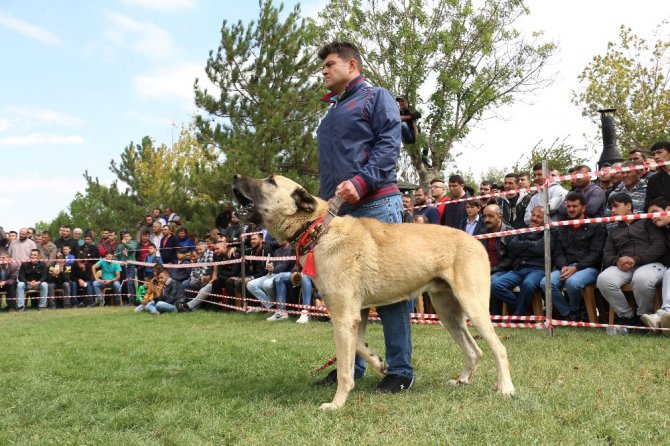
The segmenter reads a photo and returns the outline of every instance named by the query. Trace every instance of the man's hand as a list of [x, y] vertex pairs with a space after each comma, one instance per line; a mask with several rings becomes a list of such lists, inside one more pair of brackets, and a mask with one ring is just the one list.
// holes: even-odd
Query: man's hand
[[563, 281], [565, 281], [577, 271], [577, 268], [574, 266], [566, 266], [561, 269], [561, 273], [560, 278]]
[[623, 256], [618, 259], [616, 265], [620, 269], [625, 272], [629, 271], [635, 267], [635, 263], [636, 263], [634, 259], [628, 256]]
[[350, 180], [346, 180], [339, 184], [336, 188], [336, 194], [344, 199], [347, 203], [351, 204], [355, 204], [360, 200], [360, 196], [353, 184]]

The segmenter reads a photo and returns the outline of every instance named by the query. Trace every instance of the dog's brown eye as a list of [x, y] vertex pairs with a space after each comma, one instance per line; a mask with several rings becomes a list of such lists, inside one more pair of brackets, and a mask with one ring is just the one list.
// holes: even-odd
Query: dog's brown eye
[[273, 175], [269, 177], [265, 179], [265, 181], [270, 184], [276, 187], [277, 185], [276, 180], [275, 182], [274, 177]]

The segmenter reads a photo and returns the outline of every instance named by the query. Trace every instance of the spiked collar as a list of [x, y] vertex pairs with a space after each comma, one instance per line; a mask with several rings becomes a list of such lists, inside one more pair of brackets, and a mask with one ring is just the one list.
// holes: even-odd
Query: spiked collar
[[330, 221], [336, 216], [343, 201], [342, 197], [336, 196], [328, 202], [329, 204], [328, 210], [318, 218], [305, 224], [294, 236], [289, 239], [290, 245], [295, 248], [298, 255], [304, 255], [309, 251], [315, 248], [320, 238], [327, 233]]

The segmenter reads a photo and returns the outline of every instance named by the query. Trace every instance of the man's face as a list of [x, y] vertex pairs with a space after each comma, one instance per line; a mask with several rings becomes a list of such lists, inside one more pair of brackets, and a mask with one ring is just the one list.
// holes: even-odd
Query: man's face
[[73, 231], [73, 238], [77, 240], [80, 240], [82, 236], [82, 232], [80, 231]]
[[[653, 217], [652, 220], [656, 226], [660, 228], [664, 228], [670, 225], [670, 214], [665, 216]], [[661, 207], [654, 205], [648, 207], [648, 212], [653, 213], [657, 212], [670, 211], [670, 207], [663, 209]]]
[[471, 204], [468, 202], [466, 202], [465, 209], [466, 209], [466, 213], [468, 217], [473, 218], [479, 213], [480, 208], [479, 206], [475, 206]]
[[106, 262], [111, 263], [112, 263], [113, 258], [113, 254], [111, 253], [106, 253], [105, 257], [104, 257]]
[[170, 232], [169, 226], [165, 225], [164, 227], [163, 225], [162, 231], [164, 236], [168, 236]]
[[30, 261], [33, 263], [37, 263], [39, 259], [39, 253], [34, 251], [31, 251], [30, 257]]
[[633, 152], [629, 154], [629, 161], [633, 162], [635, 164], [639, 165], [644, 164], [645, 160], [644, 155], [640, 152]]
[[238, 217], [234, 214], [231, 217], [231, 222], [233, 225], [237, 225], [240, 221]]
[[570, 219], [578, 219], [583, 218], [586, 210], [586, 206], [582, 204], [579, 200], [572, 201], [565, 201], [567, 214]]
[[627, 215], [632, 214], [632, 205], [627, 203], [622, 203], [614, 202], [612, 205], [611, 211], [613, 215], [618, 216], [623, 216]]
[[544, 223], [544, 212], [542, 208], [541, 207], [538, 207], [534, 208], [531, 214], [531, 220], [530, 218], [531, 227], [539, 227], [543, 225]]
[[[514, 177], [505, 177], [504, 180], [504, 190], [507, 192], [518, 189], [519, 185]], [[513, 198], [518, 194], [516, 193], [509, 193], [508, 192], [507, 197], [512, 198]]]
[[155, 255], [156, 251], [156, 247], [154, 246], [149, 246], [148, 251], [149, 255]]
[[5, 253], [1, 254], [0, 255], [0, 265], [7, 265], [9, 261], [9, 256]]
[[426, 194], [425, 196], [423, 189], [419, 189], [415, 191], [414, 196], [415, 202], [417, 206], [425, 205], [426, 201]]
[[21, 229], [19, 232], [19, 240], [21, 241], [25, 241], [28, 237], [28, 230], [26, 229]]
[[483, 220], [488, 232], [498, 232], [501, 226], [502, 220], [495, 208], [488, 206], [483, 210]]
[[131, 235], [129, 233], [125, 233], [122, 237], [122, 241], [124, 244], [129, 242], [131, 239]]
[[17, 238], [17, 234], [12, 232], [13, 233], [9, 233], [9, 239], [10, 243], [16, 240]]
[[[490, 194], [491, 192], [491, 186], [489, 185], [480, 184], [479, 189], [479, 194], [481, 195], [486, 194]], [[451, 190], [451, 182], [450, 184], [450, 192]]]
[[149, 226], [153, 224], [153, 217], [149, 215], [148, 214], [145, 218], [145, 223], [148, 227]]
[[71, 252], [71, 250], [69, 246], [63, 246], [61, 249], [64, 256], [66, 256], [70, 254]]
[[84, 239], [86, 245], [89, 245], [93, 243], [93, 241], [91, 237], [87, 236], [85, 236]]
[[662, 163], [660, 162], [670, 161], [670, 152], [667, 150], [663, 148], [664, 149], [659, 149], [655, 150], [652, 154], [653, 158], [656, 163]]
[[[611, 171], [611, 178], [612, 182], [618, 185], [622, 180], [622, 172]], [[611, 168], [617, 168], [621, 167], [621, 163], [614, 163]]]
[[141, 235], [141, 242], [144, 243], [148, 243], [149, 241], [149, 234], [143, 233]]
[[631, 189], [636, 185], [637, 185], [640, 180], [640, 170], [635, 170], [631, 171], [622, 172], [622, 180], [626, 188]]
[[65, 237], [65, 229], [64, 227], [60, 227], [59, 230], [59, 237]]
[[439, 200], [441, 198], [445, 195], [445, 187], [444, 183], [436, 183], [438, 182], [431, 184], [430, 189], [431, 195], [435, 200]]
[[109, 238], [109, 232], [105, 230], [104, 229], [101, 233], [101, 239], [105, 241], [107, 241]]
[[261, 239], [257, 234], [253, 234], [250, 239], [250, 243], [253, 248], [258, 248], [261, 244]]
[[459, 198], [463, 195], [464, 185], [456, 182], [449, 182], [448, 184], [449, 192], [452, 198]]
[[109, 241], [114, 241], [116, 239], [116, 235], [115, 231], [110, 231], [108, 237]]
[[525, 173], [524, 175], [520, 175], [519, 180], [519, 185], [518, 183], [519, 188], [527, 188], [531, 187], [531, 183], [529, 178]]
[[200, 256], [204, 253], [205, 247], [206, 246], [202, 244], [198, 244], [195, 250], [198, 256]]
[[158, 209], [154, 209], [152, 213], [153, 218], [156, 219], [160, 218], [160, 210]]
[[186, 233], [184, 229], [180, 229], [178, 232], [178, 237], [182, 239], [184, 239], [186, 237]]
[[217, 241], [216, 248], [216, 250], [217, 254], [222, 255], [227, 253], [227, 241], [224, 239]]
[[603, 173], [599, 174], [598, 177], [601, 181], [606, 182], [606, 183], [611, 181], [612, 179], [612, 175], [608, 169], [612, 166], [608, 166], [606, 167], [602, 167], [602, 169]]
[[40, 234], [39, 234], [35, 236], [35, 240], [34, 240], [36, 244], [42, 244], [44, 239], [44, 237]]
[[331, 53], [322, 61], [322, 74], [324, 78], [324, 82], [327, 89], [337, 94], [341, 94], [345, 90], [348, 83], [358, 75], [358, 73], [355, 69], [355, 62], [352, 60], [346, 61], [342, 59], [335, 53]]
[[586, 176], [583, 178], [575, 178], [572, 182], [574, 186], [579, 188], [583, 188], [589, 185], [590, 183], [590, 177], [585, 175], [588, 175], [589, 174], [589, 170], [585, 168], [582, 168], [577, 170], [573, 173], [577, 174], [578, 173]]
[[535, 185], [539, 186], [543, 184], [544, 182], [544, 178], [542, 174], [542, 170], [534, 170], [533, 173], [533, 177]]
[[152, 226], [153, 230], [155, 234], [159, 234], [161, 231], [161, 226], [160, 222], [154, 222]]
[[412, 202], [410, 197], [405, 195], [402, 197], [403, 205], [404, 209], [409, 210], [413, 209], [412, 208]]
[[70, 238], [71, 234], [71, 230], [72, 229], [64, 227], [66, 228], [62, 228], [62, 237], [66, 239]]

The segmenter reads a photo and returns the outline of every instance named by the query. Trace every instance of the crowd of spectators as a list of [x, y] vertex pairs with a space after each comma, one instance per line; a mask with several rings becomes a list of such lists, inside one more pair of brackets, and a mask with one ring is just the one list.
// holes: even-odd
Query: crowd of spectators
[[[0, 293], [4, 293], [8, 311], [25, 311], [27, 292], [39, 294], [37, 308], [85, 306], [104, 306], [105, 290], [109, 290], [116, 304], [138, 305], [135, 310], [158, 314], [164, 312], [193, 311], [204, 303], [233, 303], [240, 300], [243, 289], [259, 302], [245, 305], [248, 311], [271, 311], [269, 322], [288, 319], [286, 305], [288, 291], [300, 285], [304, 305], [310, 306], [315, 290], [310, 277], [300, 273], [288, 243], [276, 241], [261, 228], [242, 224], [229, 202], [215, 220], [215, 226], [202, 239], [192, 237], [176, 212], [156, 209], [141, 222], [134, 233], [122, 228], [119, 241], [113, 228], [104, 228], [97, 241], [94, 230], [62, 226], [55, 242], [48, 231], [36, 233], [31, 227], [5, 233], [0, 227]], [[670, 326], [670, 216], [601, 224], [574, 224], [551, 229], [551, 293], [556, 318], [574, 321], [587, 321], [583, 297], [585, 287], [595, 284], [607, 303], [613, 307], [619, 325]], [[476, 191], [469, 189], [460, 175], [451, 175], [447, 181], [433, 179], [429, 188], [419, 187], [403, 197], [405, 222], [445, 225], [476, 235], [544, 225], [543, 195], [530, 190], [531, 178], [538, 187], [545, 183], [540, 163], [529, 173], [507, 173], [501, 186], [483, 180]], [[586, 174], [584, 178], [574, 178], [568, 190], [558, 182], [551, 182], [548, 191], [548, 217], [553, 221], [670, 210], [670, 167], [603, 173], [594, 180], [589, 179], [590, 167], [580, 164], [568, 172]], [[534, 294], [544, 289], [544, 241], [542, 231], [482, 239], [491, 264], [491, 313], [500, 315], [504, 304], [513, 315], [528, 314]], [[656, 162], [670, 161], [670, 143], [662, 141], [652, 145], [651, 155]], [[650, 160], [642, 150], [631, 150], [627, 161], [610, 167], [638, 166]], [[663, 287], [661, 309], [652, 308], [656, 287]], [[630, 282], [635, 302], [632, 306], [620, 288]], [[241, 250], [256, 260], [246, 261], [242, 279]], [[472, 197], [492, 193], [492, 197], [449, 203], [454, 200]], [[307, 310], [301, 312], [298, 323], [309, 322]], [[242, 233], [251, 233], [246, 242], [241, 247]], [[549, 176], [559, 177], [559, 171], [549, 168]], [[212, 263], [234, 261], [216, 266]]]

